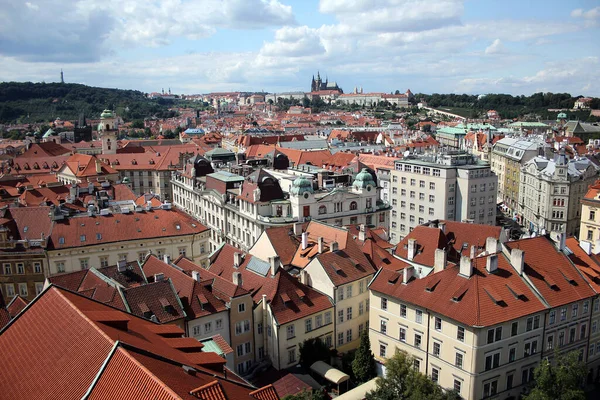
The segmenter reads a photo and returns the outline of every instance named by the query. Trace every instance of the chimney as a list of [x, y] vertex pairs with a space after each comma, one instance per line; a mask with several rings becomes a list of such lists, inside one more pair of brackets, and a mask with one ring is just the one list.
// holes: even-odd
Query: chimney
[[486, 262], [486, 269], [488, 273], [493, 273], [497, 270], [498, 266], [498, 255], [496, 254], [490, 254], [492, 255], [488, 255]]
[[200, 279], [200, 275], [199, 271], [192, 271], [192, 277], [195, 281], [199, 281]]
[[446, 224], [447, 223], [439, 221], [441, 222], [438, 223], [438, 228], [444, 233], [446, 233]]
[[366, 239], [366, 228], [364, 224], [360, 224], [359, 228], [358, 239], [361, 241], [365, 241]]
[[524, 251], [519, 249], [512, 249], [510, 255], [510, 262], [511, 264], [515, 269], [519, 275], [522, 275], [524, 267]]
[[308, 274], [306, 270], [301, 270], [300, 273], [300, 282], [305, 285], [308, 285]]
[[471, 260], [466, 256], [461, 256], [460, 261], [459, 274], [465, 277], [469, 278], [472, 276], [473, 270]]
[[403, 284], [407, 284], [410, 279], [414, 276], [414, 268], [413, 266], [409, 266], [403, 269]]
[[566, 234], [564, 233], [558, 233], [556, 239], [556, 246], [559, 251], [564, 251], [564, 250], [566, 246]]
[[305, 250], [307, 248], [308, 244], [308, 232], [303, 232], [302, 235], [302, 249]]
[[443, 249], [435, 249], [434, 258], [434, 273], [439, 272], [445, 269], [447, 262], [447, 254], [445, 250]]
[[579, 244], [582, 249], [589, 255], [591, 254], [592, 243], [590, 242], [585, 241], [581, 241]]
[[234, 271], [232, 275], [232, 282], [237, 286], [242, 286], [242, 276], [241, 272], [235, 271]]
[[336, 241], [334, 241], [330, 243], [330, 251], [333, 252], [337, 251], [338, 249], [338, 242]]
[[323, 237], [318, 237], [318, 253], [321, 254], [323, 253]]
[[489, 254], [493, 254], [498, 252], [498, 241], [493, 237], [488, 237], [486, 240], [486, 250], [488, 253]]
[[298, 223], [300, 222], [293, 224], [293, 232], [295, 236], [298, 236], [302, 234], [302, 223]]
[[101, 163], [97, 158], [95, 161], [96, 172], [97, 174], [101, 174], [102, 172], [102, 168]]
[[94, 184], [91, 182], [89, 182], [88, 185], [88, 192], [91, 196], [94, 192]]
[[271, 275], [274, 277], [279, 267], [280, 261], [280, 260], [279, 256], [271, 256], [273, 257], [269, 257], [270, 269]]
[[165, 263], [170, 265], [171, 263], [171, 256], [169, 254], [165, 254], [163, 257], [163, 259]]
[[243, 254], [235, 252], [237, 253], [234, 253], [234, 268], [238, 268], [241, 265], [242, 261], [242, 255]]
[[476, 246], [474, 245], [472, 245], [470, 249], [470, 259], [474, 259], [476, 256]]
[[408, 260], [412, 261], [413, 260], [415, 255], [416, 255], [417, 243], [416, 239], [408, 239], [408, 254], [407, 256]]

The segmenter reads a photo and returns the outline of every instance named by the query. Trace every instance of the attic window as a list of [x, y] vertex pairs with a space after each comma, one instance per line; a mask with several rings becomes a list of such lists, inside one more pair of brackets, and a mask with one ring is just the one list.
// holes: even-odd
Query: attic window
[[80, 240], [81, 242], [85, 242], [86, 240], [86, 235], [80, 235]]
[[452, 296], [452, 300], [456, 302], [457, 302], [461, 301], [464, 296], [467, 292], [468, 291], [468, 287], [469, 286], [465, 285], [456, 290], [456, 291]]
[[400, 275], [398, 272], [395, 272], [389, 277], [388, 282], [391, 284], [395, 284], [397, 282]]
[[166, 311], [170, 312], [174, 310], [174, 308], [166, 298], [160, 298], [159, 301], [164, 311]]
[[337, 263], [333, 262], [335, 263], [332, 263], [332, 266], [336, 273], [338, 273], [338, 274], [342, 272], [342, 270]]
[[201, 305], [203, 306], [209, 303], [205, 295], [204, 294], [200, 294], [196, 296]]
[[575, 280], [572, 276], [565, 274], [565, 272], [563, 270], [559, 269], [559, 270], [563, 276], [567, 281], [570, 284], [574, 286], [578, 285], [577, 284]]
[[299, 288], [297, 288], [296, 291], [295, 291], [299, 298], [302, 299], [305, 297], [305, 294], [303, 290]]
[[425, 290], [429, 292], [433, 292], [441, 280], [442, 279], [436, 279], [438, 280], [433, 280], [426, 286]]
[[101, 240], [102, 239], [102, 235], [101, 233], [97, 233], [96, 236], [97, 240]]
[[524, 293], [521, 291], [512, 287], [507, 284], [506, 286], [513, 296], [517, 299], [523, 299], [524, 297]]
[[291, 301], [290, 297], [285, 293], [282, 293], [280, 296], [282, 301], [285, 303], [287, 303]]
[[547, 275], [543, 278], [546, 283], [551, 289], [556, 290], [558, 289], [558, 285], [548, 276]]
[[65, 244], [65, 240], [64, 237], [59, 237], [59, 244]]
[[139, 307], [141, 312], [145, 315], [146, 313], [150, 313], [150, 310], [146, 304], [146, 303], [142, 303], [144, 302], [138, 304]]
[[28, 230], [28, 226], [26, 226], [23, 228], [23, 232], [26, 233]]
[[484, 290], [495, 304], [500, 305], [504, 304], [504, 302], [499, 294], [491, 288], [489, 287], [483, 287]]

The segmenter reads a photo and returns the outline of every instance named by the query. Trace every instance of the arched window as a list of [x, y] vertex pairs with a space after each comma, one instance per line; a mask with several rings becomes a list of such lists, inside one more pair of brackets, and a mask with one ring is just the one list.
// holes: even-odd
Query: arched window
[[109, 124], [106, 124], [106, 130], [110, 130], [110, 128]]
[[327, 209], [325, 205], [321, 205], [318, 210], [318, 212], [321, 216], [321, 214], [325, 214], [327, 213]]
[[350, 210], [357, 210], [357, 202], [353, 201], [350, 204]]

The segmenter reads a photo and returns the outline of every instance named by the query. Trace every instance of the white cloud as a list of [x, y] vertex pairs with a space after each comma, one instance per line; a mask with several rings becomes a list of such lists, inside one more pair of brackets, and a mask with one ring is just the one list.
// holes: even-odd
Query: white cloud
[[[34, 3], [24, 3], [27, 8], [38, 13], [22, 13], [22, 6], [17, 2], [6, 2], [0, 10], [0, 40], [3, 44], [0, 54], [11, 55], [32, 61], [45, 61], [60, 60], [64, 62], [87, 61], [97, 60], [106, 55], [111, 48], [122, 48], [126, 46], [163, 46], [178, 38], [200, 39], [214, 34], [218, 28], [237, 29], [257, 29], [273, 26], [281, 26], [295, 23], [291, 7], [275, 0], [77, 0], [38, 0]], [[52, 23], [48, 25], [48, 15], [52, 15]]]
[[298, 27], [283, 27], [276, 31], [275, 36], [275, 41], [271, 42], [265, 43], [260, 52], [261, 55], [266, 56], [298, 57], [307, 56], [311, 56], [326, 53], [317, 30], [304, 26]]
[[506, 53], [506, 49], [500, 39], [495, 39], [492, 44], [485, 49], [485, 54], [491, 55], [500, 54]]
[[600, 18], [600, 7], [597, 7], [586, 11], [580, 8], [576, 9], [571, 12], [571, 16], [575, 18], [593, 19], [597, 19]]

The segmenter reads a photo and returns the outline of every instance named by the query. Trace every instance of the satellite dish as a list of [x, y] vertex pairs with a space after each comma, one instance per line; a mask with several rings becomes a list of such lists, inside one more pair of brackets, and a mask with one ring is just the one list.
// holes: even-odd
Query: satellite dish
[[406, 157], [410, 155], [410, 151], [408, 150], [406, 150], [403, 154], [404, 157]]

